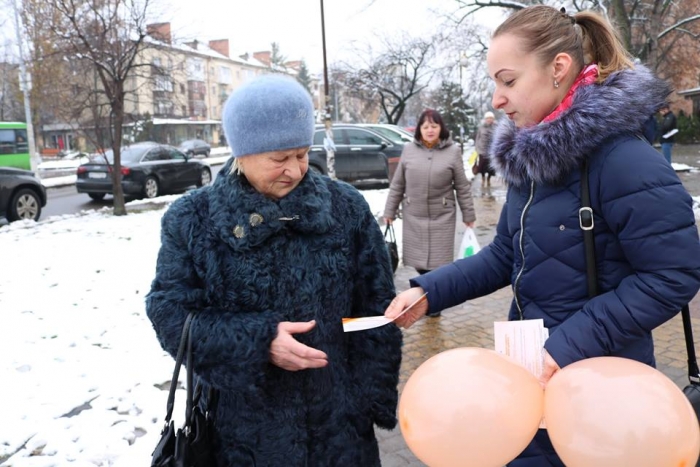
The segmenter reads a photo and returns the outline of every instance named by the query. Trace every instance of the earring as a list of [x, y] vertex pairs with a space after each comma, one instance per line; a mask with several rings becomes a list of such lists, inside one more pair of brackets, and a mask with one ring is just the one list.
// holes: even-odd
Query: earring
[[554, 82], [554, 86], [555, 88], [559, 88], [559, 83], [555, 78]]

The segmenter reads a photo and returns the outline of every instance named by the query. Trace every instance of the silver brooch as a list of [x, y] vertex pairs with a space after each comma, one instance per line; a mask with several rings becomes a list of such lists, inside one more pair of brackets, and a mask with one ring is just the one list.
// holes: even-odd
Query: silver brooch
[[263, 216], [257, 213], [252, 213], [249, 217], [249, 222], [252, 227], [259, 225], [264, 221]]
[[243, 238], [245, 235], [245, 230], [243, 226], [239, 225], [237, 225], [233, 230], [233, 235], [237, 238]]

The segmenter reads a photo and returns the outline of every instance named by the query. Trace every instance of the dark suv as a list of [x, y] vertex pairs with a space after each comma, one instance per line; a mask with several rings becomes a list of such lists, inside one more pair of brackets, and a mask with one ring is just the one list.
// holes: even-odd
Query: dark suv
[[182, 142], [179, 147], [180, 150], [189, 156], [202, 155], [209, 157], [211, 150], [210, 144], [200, 139], [193, 139], [191, 140], [187, 140]]
[[[332, 128], [335, 148], [335, 169], [337, 178], [349, 182], [359, 182], [372, 180], [389, 181], [402, 152], [403, 145], [393, 143], [381, 135], [369, 129], [351, 124], [334, 124]], [[325, 129], [324, 125], [317, 125], [314, 136], [314, 140], [309, 152], [309, 164], [311, 169], [327, 175], [326, 152], [324, 148]]]
[[40, 216], [42, 207], [46, 205], [47, 198], [45, 189], [38, 178], [32, 172], [21, 169], [6, 167], [0, 167], [0, 217], [4, 217], [10, 222], [22, 219], [34, 220], [38, 220]]

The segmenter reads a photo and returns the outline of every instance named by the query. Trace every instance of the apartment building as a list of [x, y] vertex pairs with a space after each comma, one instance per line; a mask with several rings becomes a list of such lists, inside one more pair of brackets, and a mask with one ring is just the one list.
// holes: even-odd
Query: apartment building
[[[270, 62], [270, 52], [258, 52], [251, 54], [235, 55], [231, 53], [228, 39], [212, 40], [205, 43], [197, 40], [177, 44], [172, 38], [170, 23], [156, 23], [148, 26], [147, 31], [149, 35], [137, 61], [142, 65], [127, 79], [126, 88], [128, 95], [125, 104], [126, 123], [124, 132], [127, 138], [143, 139], [146, 131], [146, 139], [176, 145], [187, 139], [204, 139], [214, 146], [225, 143], [221, 126], [221, 115], [224, 103], [233, 90], [258, 75], [273, 72], [297, 76], [298, 66], [273, 66]], [[42, 140], [45, 147], [54, 147], [57, 141], [77, 141], [73, 145], [86, 151], [88, 143], [72, 125], [56, 123], [42, 127]], [[319, 103], [318, 80], [314, 80], [315, 102]]]
[[152, 136], [154, 140], [176, 145], [186, 139], [198, 138], [206, 140], [215, 145], [223, 142], [220, 121], [223, 104], [230, 93], [238, 86], [257, 75], [270, 72], [269, 66], [250, 56], [231, 56], [227, 39], [210, 41], [206, 43], [196, 40], [181, 44], [172, 42], [170, 23], [149, 24], [149, 46], [144, 48], [143, 61], [151, 64], [151, 74], [135, 73], [129, 85], [133, 100], [127, 104], [127, 114], [134, 116], [151, 116]]

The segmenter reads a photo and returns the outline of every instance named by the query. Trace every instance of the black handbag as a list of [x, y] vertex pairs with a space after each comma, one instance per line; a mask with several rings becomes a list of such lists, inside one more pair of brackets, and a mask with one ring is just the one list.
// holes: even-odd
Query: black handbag
[[[167, 402], [167, 412], [161, 438], [152, 455], [151, 467], [216, 467], [216, 461], [213, 450], [214, 415], [218, 397], [218, 390], [210, 389], [206, 403], [206, 408], [202, 410], [199, 403], [202, 393], [202, 387], [198, 384], [196, 388], [193, 387], [192, 340], [190, 329], [195, 314], [189, 313], [184, 324]], [[187, 374], [186, 389], [187, 393], [185, 421], [183, 427], [176, 430], [173, 421], [171, 420], [179, 374], [185, 352], [187, 356], [187, 363], [186, 368]]]
[[397, 269], [399, 261], [398, 247], [397, 244], [394, 230], [392, 224], [387, 224], [384, 233], [384, 237], [386, 246], [389, 253], [392, 270], [395, 273]]
[[[579, 211], [579, 218], [581, 229], [583, 230], [586, 259], [587, 283], [589, 299], [599, 294], [598, 289], [593, 230], [594, 224], [588, 182], [588, 160], [585, 158], [581, 174], [581, 207]], [[686, 303], [681, 309], [687, 354], [689, 384], [682, 390], [690, 402], [699, 420], [700, 420], [700, 372], [697, 362], [692, 331], [689, 307]], [[700, 459], [696, 466], [700, 466]]]

